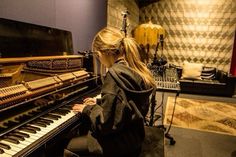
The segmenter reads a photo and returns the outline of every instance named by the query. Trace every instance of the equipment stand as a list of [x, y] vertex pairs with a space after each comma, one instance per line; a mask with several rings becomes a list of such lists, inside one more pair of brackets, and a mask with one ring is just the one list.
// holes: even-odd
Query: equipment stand
[[[161, 121], [161, 125], [157, 125], [157, 127], [164, 130], [165, 132], [165, 137], [170, 140], [170, 145], [174, 145], [176, 142], [173, 137], [169, 134], [172, 125], [174, 113], [175, 112], [176, 100], [179, 95], [180, 89], [179, 81], [178, 80], [177, 73], [176, 69], [170, 68], [164, 68], [161, 70], [157, 68], [152, 65], [152, 67], [149, 67], [153, 73], [156, 83], [156, 92], [158, 91], [162, 92], [162, 96], [160, 105], [158, 106], [156, 106], [156, 102], [152, 100], [151, 111], [150, 126], [154, 126], [153, 125], [158, 118], [162, 118]], [[171, 118], [169, 127], [166, 130], [166, 127], [164, 125], [164, 108], [163, 110], [164, 104], [163, 105], [164, 97], [164, 93], [165, 91], [170, 92], [175, 92], [176, 94], [174, 102], [173, 110]], [[160, 107], [161, 109], [161, 116], [155, 117], [155, 113]], [[154, 68], [154, 72], [153, 70]]]
[[[176, 142], [172, 136], [171, 136], [169, 132], [171, 128], [173, 120], [174, 113], [175, 111], [176, 101], [179, 94], [179, 92], [177, 92], [175, 97], [173, 109], [171, 117], [171, 120], [168, 128], [166, 129], [165, 125], [164, 127], [164, 122], [163, 120], [164, 116], [163, 111], [164, 113], [163, 108], [163, 99], [162, 102], [161, 106], [162, 108], [162, 112], [161, 110], [162, 116], [162, 124], [157, 126], [159, 128], [163, 129], [165, 132], [165, 137], [170, 140], [170, 145], [174, 145]], [[163, 96], [162, 99], [164, 98]]]

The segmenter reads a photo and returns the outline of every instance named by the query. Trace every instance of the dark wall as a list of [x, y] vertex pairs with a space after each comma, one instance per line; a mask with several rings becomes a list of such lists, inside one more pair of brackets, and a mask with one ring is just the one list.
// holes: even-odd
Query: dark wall
[[107, 12], [106, 8], [107, 6], [107, 0], [71, 0], [67, 1], [63, 0], [22, 0], [18, 1], [8, 0], [1, 0], [0, 7], [0, 17], [24, 22], [56, 28], [71, 31], [73, 39], [73, 44], [74, 52], [88, 50], [90, 49], [93, 37], [100, 29], [106, 26]]

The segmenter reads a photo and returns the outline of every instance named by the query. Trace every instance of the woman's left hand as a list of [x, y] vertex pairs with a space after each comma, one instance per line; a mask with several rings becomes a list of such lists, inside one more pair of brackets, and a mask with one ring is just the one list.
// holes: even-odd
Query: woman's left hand
[[76, 112], [82, 112], [85, 106], [86, 106], [88, 105], [80, 104], [75, 104], [72, 108], [73, 111]]

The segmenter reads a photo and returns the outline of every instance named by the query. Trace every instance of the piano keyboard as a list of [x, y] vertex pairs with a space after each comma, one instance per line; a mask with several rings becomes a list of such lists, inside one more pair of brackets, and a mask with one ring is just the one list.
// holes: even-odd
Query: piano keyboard
[[67, 107], [62, 107], [45, 115], [13, 131], [2, 137], [1, 136], [0, 143], [0, 155], [1, 157], [5, 157], [20, 156], [21, 152], [29, 149], [32, 145], [36, 145], [40, 143], [44, 139], [48, 136], [53, 135], [53, 132], [62, 128], [67, 124], [65, 122], [73, 121], [73, 122], [77, 120], [78, 118], [74, 112]]

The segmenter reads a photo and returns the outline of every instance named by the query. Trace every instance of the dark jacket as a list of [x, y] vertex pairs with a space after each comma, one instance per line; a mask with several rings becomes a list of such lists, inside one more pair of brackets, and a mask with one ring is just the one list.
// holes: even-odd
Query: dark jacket
[[[101, 93], [101, 99], [100, 104], [93, 106], [87, 106], [82, 112], [90, 117], [91, 123], [92, 134], [98, 141], [102, 147], [104, 152], [105, 156], [110, 156], [109, 154], [121, 156], [125, 152], [130, 151], [130, 153], [134, 152], [141, 148], [141, 145], [144, 138], [144, 118], [148, 111], [150, 102], [149, 98], [154, 88], [150, 87], [146, 87], [143, 80], [141, 76], [134, 71], [123, 63], [119, 62], [114, 64], [109, 70], [106, 75], [102, 88]], [[104, 120], [104, 123], [101, 122], [101, 119]]]

